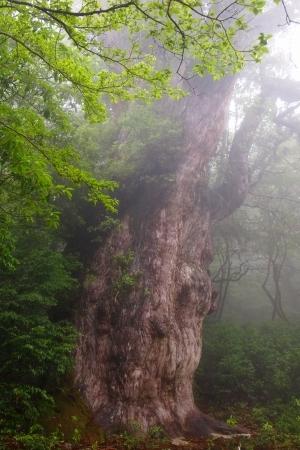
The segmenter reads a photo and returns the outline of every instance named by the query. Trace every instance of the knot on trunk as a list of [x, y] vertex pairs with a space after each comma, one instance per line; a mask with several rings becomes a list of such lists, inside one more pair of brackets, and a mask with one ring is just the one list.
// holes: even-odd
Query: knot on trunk
[[170, 322], [168, 318], [163, 316], [161, 317], [157, 316], [153, 316], [149, 321], [150, 322], [151, 330], [151, 334], [156, 337], [159, 338], [163, 338], [167, 336], [169, 334], [170, 330]]
[[203, 307], [205, 310], [210, 302], [211, 294], [211, 288], [208, 274], [206, 270], [200, 268], [192, 267], [187, 264], [184, 264], [181, 270], [181, 286], [176, 299], [178, 304], [182, 307], [186, 307], [190, 308], [194, 306], [198, 312], [202, 311]]

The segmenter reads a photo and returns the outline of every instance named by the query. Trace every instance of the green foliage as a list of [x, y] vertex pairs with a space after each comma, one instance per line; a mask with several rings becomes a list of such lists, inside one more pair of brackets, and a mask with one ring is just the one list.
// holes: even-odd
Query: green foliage
[[199, 401], [211, 406], [212, 412], [219, 415], [222, 409], [229, 425], [242, 424], [247, 427], [255, 428], [257, 435], [243, 443], [242, 448], [249, 449], [295, 449], [300, 447], [300, 408], [299, 347], [298, 343], [299, 329], [299, 324], [291, 325], [275, 323], [262, 325], [260, 327], [248, 326], [241, 327], [230, 324], [208, 326], [205, 331], [205, 337], [203, 357], [195, 379], [195, 391]]
[[46, 390], [30, 385], [21, 384], [21, 379], [19, 382], [11, 383], [1, 383], [1, 396], [0, 400], [1, 412], [0, 418], [1, 428], [1, 433], [0, 438], [7, 435], [14, 435], [17, 433], [27, 432], [34, 425], [39, 421], [42, 416], [50, 413], [53, 409], [54, 404], [53, 399], [50, 395], [47, 394]]
[[226, 422], [228, 425], [233, 427], [237, 425], [238, 421], [237, 420], [234, 416], [231, 415], [227, 420]]
[[99, 226], [99, 231], [104, 232], [108, 232], [114, 229], [120, 225], [120, 220], [109, 216], [106, 216], [101, 222]]
[[[35, 425], [29, 429], [29, 433], [19, 433], [13, 441], [11, 441], [11, 448], [19, 448], [31, 450], [46, 450], [57, 449], [60, 445], [63, 440], [63, 438], [59, 432], [54, 432], [45, 437], [42, 427]], [[1, 441], [0, 443], [0, 450], [1, 448]], [[8, 442], [7, 440], [5, 446]]]
[[136, 285], [138, 277], [137, 274], [122, 273], [113, 286], [116, 291], [120, 293], [120, 292], [124, 293], [130, 291], [132, 287]]
[[[278, 449], [295, 450], [300, 448], [300, 424], [299, 415], [300, 411], [299, 404], [299, 400], [293, 399], [281, 404], [271, 403], [266, 406], [258, 407], [249, 410], [246, 423], [252, 427], [255, 427], [255, 434], [249, 439], [243, 440], [242, 447], [246, 450], [274, 450]], [[240, 419], [244, 419], [243, 409], [237, 407], [235, 413]]]
[[144, 440], [143, 436], [141, 434], [140, 436], [129, 433], [125, 431], [124, 433], [120, 434], [120, 436], [119, 437], [123, 444], [125, 449], [130, 450], [136, 450], [141, 447], [142, 443]]
[[300, 364], [298, 340], [299, 332], [299, 325], [287, 325], [275, 323], [273, 324], [266, 324], [260, 327], [248, 326], [241, 327], [230, 324], [211, 326], [206, 328], [202, 362], [198, 370], [196, 378], [196, 389], [199, 385], [199, 391], [207, 400], [216, 404], [233, 404], [237, 402], [246, 402], [253, 404], [270, 401], [274, 402], [279, 401], [283, 402], [287, 398], [300, 397]]
[[74, 144], [86, 162], [90, 162], [90, 166], [98, 176], [116, 180], [120, 184], [122, 189], [129, 189], [151, 181], [156, 182], [166, 180], [172, 175], [176, 167], [183, 144], [183, 136], [181, 119], [174, 112], [170, 113], [168, 105], [151, 106], [135, 103], [126, 108], [124, 106], [121, 114], [112, 112], [112, 119], [103, 124], [88, 124], [78, 125], [74, 140]]
[[[162, 198], [163, 194], [174, 181], [174, 173], [182, 155], [183, 141], [182, 123], [178, 114], [169, 112], [170, 103], [164, 103], [157, 105], [143, 105], [139, 103], [112, 108], [112, 118], [103, 124], [89, 124], [85, 122], [81, 123], [76, 119], [74, 123], [76, 130], [72, 139], [74, 146], [82, 156], [82, 160], [85, 170], [91, 170], [98, 178], [113, 179], [118, 183], [119, 187], [115, 194], [120, 200], [122, 208], [126, 208], [133, 199], [135, 203], [134, 208], [135, 212], [145, 213], [146, 208], [150, 209], [155, 206], [157, 197]], [[96, 244], [103, 242], [111, 230], [119, 226], [118, 218], [97, 205], [92, 205], [86, 202], [83, 189], [74, 193], [72, 202], [60, 199], [59, 206], [62, 211], [61, 220], [61, 233], [68, 241], [68, 247], [73, 253], [80, 254], [81, 260], [87, 261], [94, 250]], [[146, 189], [149, 194], [149, 201], [139, 201]]]
[[[14, 16], [13, 10], [3, 7], [0, 16], [1, 30], [0, 57], [5, 63], [0, 74], [0, 96], [1, 100], [0, 115], [0, 181], [1, 185], [0, 198], [2, 206], [0, 210], [0, 262], [1, 266], [13, 267], [16, 262], [13, 253], [15, 242], [14, 233], [16, 227], [28, 227], [38, 220], [52, 227], [58, 227], [59, 213], [54, 203], [61, 196], [71, 197], [75, 186], [86, 185], [89, 189], [88, 196], [91, 202], [101, 202], [110, 210], [116, 210], [116, 202], [106, 194], [115, 188], [116, 184], [109, 181], [97, 180], [86, 171], [80, 168], [79, 155], [68, 144], [72, 128], [69, 119], [70, 108], [61, 106], [77, 101], [69, 85], [62, 86], [55, 79], [59, 69], [43, 62], [59, 48], [54, 46], [59, 34], [44, 24], [42, 20], [26, 11], [18, 15], [18, 21]], [[75, 57], [69, 47], [62, 43], [70, 61]]]
[[28, 433], [31, 427], [39, 423], [41, 419], [50, 414], [54, 407], [53, 393], [65, 375], [72, 367], [72, 361], [71, 356], [74, 346], [76, 335], [72, 326], [66, 322], [55, 322], [53, 318], [59, 299], [63, 302], [76, 285], [70, 271], [75, 268], [74, 262], [65, 258], [62, 253], [55, 249], [52, 236], [42, 231], [36, 231], [19, 237], [17, 255], [19, 262], [14, 271], [8, 270], [2, 272], [0, 280], [0, 385], [0, 422], [1, 436], [21, 434]]
[[162, 428], [158, 426], [154, 426], [150, 427], [147, 433], [143, 433], [140, 424], [136, 422], [132, 422], [130, 425], [130, 431], [125, 431], [117, 436], [117, 441], [120, 442], [121, 446], [128, 450], [136, 450], [145, 449], [149, 450], [153, 449], [160, 448], [162, 444], [166, 444], [168, 441]]
[[131, 271], [130, 268], [134, 260], [134, 252], [130, 251], [124, 254], [119, 254], [114, 256], [114, 263], [116, 267], [118, 275], [116, 279], [113, 283], [112, 287], [116, 297], [120, 295], [128, 294], [137, 283], [141, 273]]
[[[70, 198], [74, 187], [84, 185], [89, 187], [88, 198], [95, 203], [100, 202], [111, 211], [115, 211], [117, 203], [107, 194], [116, 188], [116, 183], [96, 179], [81, 167], [77, 153], [69, 144], [72, 129], [69, 118], [71, 112], [76, 110], [93, 122], [103, 122], [106, 117], [106, 104], [124, 100], [140, 99], [147, 101], [156, 100], [167, 94], [177, 98], [183, 94], [171, 84], [172, 63], [168, 62], [162, 69], [158, 69], [156, 58], [156, 45], [161, 44], [171, 55], [181, 55], [182, 62], [185, 51], [196, 58], [195, 71], [202, 75], [211, 74], [215, 79], [242, 68], [245, 52], [236, 50], [233, 44], [236, 33], [244, 30], [247, 24], [241, 19], [224, 24], [227, 18], [219, 16], [213, 7], [205, 16], [195, 8], [200, 5], [180, 2], [130, 2], [123, 4], [113, 3], [106, 9], [99, 9], [98, 2], [82, 1], [80, 11], [74, 11], [72, 0], [58, 0], [53, 5], [4, 0], [1, 5], [0, 26], [1, 31], [0, 58], [2, 62], [0, 76], [0, 147], [0, 200], [3, 205], [0, 212], [0, 264], [11, 267], [15, 264], [13, 250], [15, 243], [12, 228], [20, 216], [24, 223], [31, 223], [38, 219], [42, 219], [51, 226], [57, 226], [59, 215], [52, 201], [63, 195]], [[257, 61], [265, 50], [267, 37], [261, 34], [257, 43], [249, 52]], [[253, 15], [261, 11], [265, 2], [258, 0], [244, 5]], [[106, 45], [108, 32], [120, 34], [120, 45]], [[150, 38], [156, 42], [154, 46], [146, 41]], [[124, 47], [124, 35], [128, 42]], [[140, 43], [141, 33], [145, 39]]]
[[114, 262], [118, 268], [122, 271], [128, 270], [134, 259], [134, 252], [131, 250], [130, 250], [126, 253], [121, 253], [114, 256]]

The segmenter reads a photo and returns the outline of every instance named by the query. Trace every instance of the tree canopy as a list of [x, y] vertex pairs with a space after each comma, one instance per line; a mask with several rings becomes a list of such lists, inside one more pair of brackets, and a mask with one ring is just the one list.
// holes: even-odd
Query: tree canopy
[[[239, 70], [247, 56], [258, 61], [265, 51], [268, 37], [262, 33], [250, 49], [236, 48], [236, 36], [246, 31], [249, 14], [260, 14], [265, 4], [264, 0], [227, 2], [204, 4], [197, 1], [172, 0], [163, 2], [130, 1], [122, 3], [113, 1], [102, 7], [98, 1], [32, 1], [6, 0], [1, 2], [0, 28], [1, 90], [0, 136], [1, 142], [0, 168], [1, 198], [0, 224], [1, 230], [1, 264], [14, 266], [13, 254], [14, 242], [12, 230], [16, 224], [24, 226], [38, 219], [56, 227], [59, 216], [53, 201], [62, 195], [70, 197], [75, 185], [88, 185], [90, 200], [95, 203], [99, 201], [110, 211], [116, 210], [117, 202], [108, 195], [117, 185], [109, 180], [97, 180], [80, 166], [78, 154], [70, 144], [71, 125], [70, 116], [75, 111], [93, 122], [105, 120], [109, 103], [137, 99], [148, 101], [160, 98], [166, 94], [177, 98], [183, 94], [172, 81], [172, 72], [186, 79], [194, 73], [201, 75], [210, 74], [214, 79]], [[162, 52], [172, 55], [162, 63]], [[190, 70], [191, 63], [186, 54], [194, 61]]]

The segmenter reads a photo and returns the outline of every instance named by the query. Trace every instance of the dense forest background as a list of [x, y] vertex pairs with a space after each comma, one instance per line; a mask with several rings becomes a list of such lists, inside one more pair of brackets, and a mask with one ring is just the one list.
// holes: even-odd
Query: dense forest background
[[[96, 277], [90, 264], [95, 252], [120, 225], [123, 212], [129, 207], [147, 211], [172, 186], [184, 141], [182, 110], [175, 105], [182, 96], [183, 75], [179, 85], [169, 84], [169, 72], [153, 68], [151, 58], [139, 63], [132, 43], [133, 63], [123, 71], [109, 72], [92, 54], [87, 64], [56, 32], [58, 14], [44, 27], [44, 18], [14, 3], [15, 11], [3, 9], [1, 28], [0, 187], [0, 449], [90, 448], [167, 449], [173, 446], [160, 427], [152, 427], [146, 436], [139, 433], [139, 424], [116, 436], [107, 435], [94, 424], [92, 415], [72, 384], [80, 299], [84, 290]], [[204, 333], [203, 357], [194, 379], [194, 392], [201, 409], [224, 421], [232, 428], [240, 424], [253, 433], [252, 437], [228, 441], [208, 439], [195, 448], [300, 449], [300, 348], [299, 344], [300, 284], [298, 273], [300, 260], [299, 110], [300, 92], [299, 75], [290, 55], [279, 46], [289, 32], [285, 28], [276, 38], [269, 54], [260, 65], [255, 64], [266, 52], [267, 37], [261, 34], [259, 43], [249, 52], [253, 61], [239, 73], [228, 113], [227, 124], [207, 174], [210, 187], [219, 186], [227, 178], [231, 147], [242, 144], [246, 132], [252, 136], [249, 152], [249, 190], [243, 205], [213, 228], [214, 259], [209, 269], [214, 285], [214, 304], [206, 321]], [[218, 78], [241, 69], [243, 64], [240, 54], [235, 60], [226, 46], [217, 54], [207, 43], [204, 55], [193, 55], [206, 62], [196, 72]], [[119, 277], [114, 286], [114, 295], [129, 295], [140, 275], [128, 269], [135, 256], [129, 252], [117, 260]], [[65, 29], [80, 47], [97, 52], [73, 25], [72, 16]], [[126, 61], [125, 50], [113, 47], [113, 55], [103, 46], [104, 60]], [[163, 43], [170, 52], [178, 51], [178, 43], [167, 29]], [[108, 22], [95, 24], [116, 32], [118, 26]], [[263, 4], [253, 1], [254, 15], [261, 11]], [[136, 20], [129, 17], [133, 31], [140, 33]], [[246, 26], [242, 21], [235, 33]], [[104, 98], [100, 104], [99, 91]], [[253, 114], [260, 119], [253, 122]]]

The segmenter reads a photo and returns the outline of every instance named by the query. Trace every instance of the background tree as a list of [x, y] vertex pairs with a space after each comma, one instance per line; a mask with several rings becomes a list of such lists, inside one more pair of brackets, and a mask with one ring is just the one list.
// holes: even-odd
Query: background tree
[[[295, 178], [299, 162], [298, 153], [295, 148], [298, 137], [296, 131], [298, 99], [297, 83], [291, 80], [279, 81], [276, 90], [274, 86], [274, 80], [269, 81], [265, 70], [259, 82], [267, 96], [262, 100], [267, 106], [262, 123], [256, 134], [250, 156], [250, 180], [251, 185], [245, 206], [232, 218], [228, 219], [226, 224], [216, 228], [216, 244], [222, 253], [222, 248], [218, 243], [218, 236], [229, 232], [227, 255], [238, 251], [243, 264], [248, 264], [253, 270], [246, 275], [251, 277], [252, 281], [261, 285], [272, 306], [271, 315], [273, 319], [277, 316], [285, 320], [286, 316], [282, 307], [282, 289], [288, 289], [284, 279], [284, 272], [288, 270], [291, 260], [298, 251], [298, 230], [297, 221], [298, 185]], [[243, 295], [247, 300], [247, 282], [245, 278], [238, 288], [244, 290]], [[220, 311], [225, 300], [221, 296]], [[288, 301], [285, 290], [283, 296], [288, 304]], [[215, 271], [222, 272], [222, 265]], [[229, 286], [225, 293], [231, 292]], [[278, 98], [282, 101], [278, 107]], [[227, 264], [223, 262], [224, 270]], [[227, 276], [222, 276], [225, 281]], [[265, 312], [261, 317], [266, 317]], [[248, 120], [246, 114], [244, 120]]]

